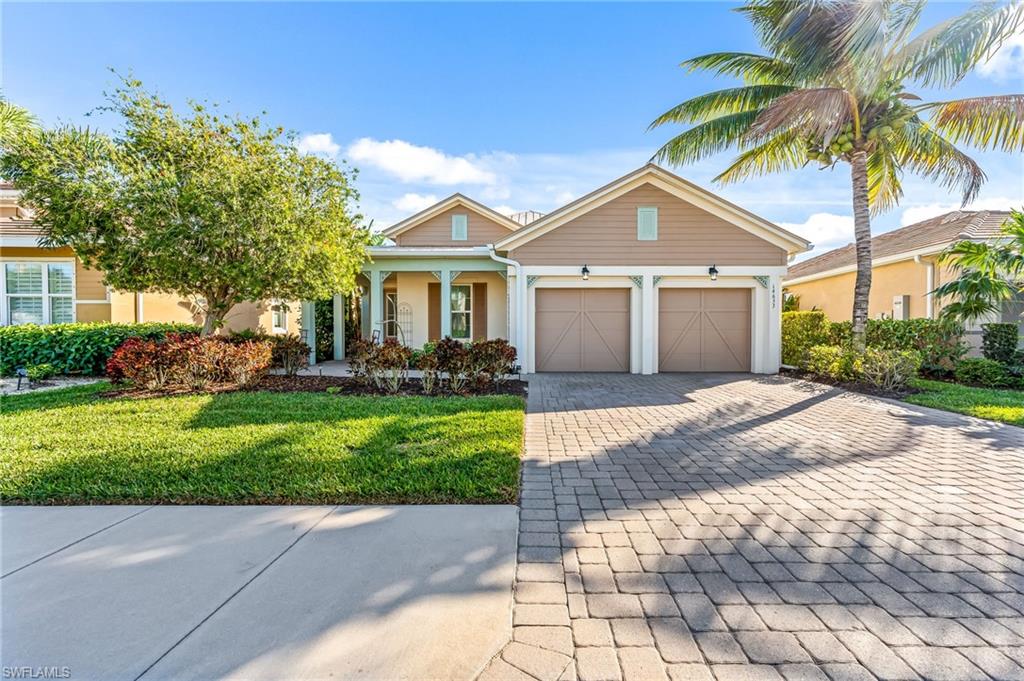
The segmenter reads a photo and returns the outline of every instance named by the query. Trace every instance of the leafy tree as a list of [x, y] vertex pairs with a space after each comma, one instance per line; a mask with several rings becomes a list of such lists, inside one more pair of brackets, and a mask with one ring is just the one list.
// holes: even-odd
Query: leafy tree
[[1010, 217], [1001, 227], [1002, 239], [989, 242], [961, 241], [948, 248], [940, 257], [940, 262], [948, 264], [960, 274], [957, 278], [937, 287], [934, 292], [937, 297], [953, 299], [942, 310], [941, 315], [963, 322], [971, 322], [1001, 311], [1002, 303], [1013, 298], [1018, 292], [1024, 292], [1024, 211], [1011, 211]]
[[37, 122], [34, 116], [25, 109], [10, 102], [4, 96], [0, 95], [0, 144], [13, 140], [37, 128]]
[[839, 162], [850, 164], [857, 262], [853, 310], [853, 344], [863, 349], [871, 278], [871, 215], [895, 206], [902, 195], [901, 181], [905, 171], [922, 176], [960, 193], [965, 204], [976, 196], [985, 176], [979, 165], [956, 146], [959, 142], [982, 149], [1021, 150], [1024, 146], [1024, 94], [926, 102], [906, 89], [910, 85], [931, 88], [951, 88], [1009, 38], [1024, 23], [1024, 4], [1003, 5], [991, 2], [975, 5], [963, 14], [913, 35], [926, 0], [751, 0], [739, 10], [752, 24], [767, 54], [711, 53], [682, 62], [684, 68], [743, 78], [744, 85], [697, 96], [670, 109], [652, 123], [651, 128], [669, 124], [695, 124], [662, 147], [654, 158], [674, 165], [690, 163], [733, 147], [741, 153], [715, 180], [725, 184], [764, 174], [797, 169], [815, 161], [822, 169], [833, 169]]
[[217, 331], [232, 306], [242, 301], [268, 299], [316, 299], [353, 291], [369, 236], [352, 207], [359, 197], [351, 184], [354, 174], [328, 161], [299, 153], [292, 136], [252, 119], [220, 114], [217, 107], [191, 102], [185, 115], [178, 114], [167, 102], [143, 89], [138, 81], [125, 80], [109, 97], [105, 110], [119, 116], [123, 125], [110, 136], [85, 128], [65, 126], [19, 137], [9, 145], [0, 161], [0, 175], [11, 179], [34, 209], [47, 246], [70, 246], [87, 266], [103, 271], [105, 284], [119, 290], [156, 290], [191, 297], [204, 318], [203, 335]]

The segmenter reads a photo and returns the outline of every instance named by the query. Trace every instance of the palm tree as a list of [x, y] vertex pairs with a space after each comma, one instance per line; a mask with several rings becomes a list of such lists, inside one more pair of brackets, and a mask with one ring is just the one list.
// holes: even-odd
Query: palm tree
[[989, 1], [913, 36], [926, 0], [751, 0], [738, 10], [750, 20], [767, 54], [712, 53], [684, 61], [681, 67], [743, 78], [744, 85], [693, 97], [664, 113], [649, 128], [681, 123], [693, 126], [664, 144], [653, 159], [675, 165], [691, 163], [733, 147], [740, 154], [715, 180], [723, 184], [754, 176], [801, 168], [813, 161], [826, 170], [841, 162], [850, 164], [857, 262], [853, 310], [853, 343], [863, 350], [871, 277], [870, 215], [894, 207], [902, 196], [901, 179], [907, 170], [961, 194], [964, 205], [974, 199], [986, 177], [978, 164], [957, 147], [958, 142], [981, 149], [1024, 150], [1024, 94], [926, 102], [906, 89], [910, 85], [933, 88], [954, 86], [1024, 24], [1024, 6], [1019, 1], [1007, 6]]
[[943, 307], [942, 315], [963, 322], [971, 322], [1001, 311], [1002, 304], [1024, 290], [1024, 211], [1011, 211], [1010, 217], [1001, 227], [1001, 238], [992, 242], [961, 241], [953, 245], [941, 255], [940, 262], [947, 263], [960, 273], [957, 278], [936, 288], [933, 294], [940, 298], [952, 298], [953, 302]]
[[37, 122], [34, 116], [26, 110], [12, 103], [0, 94], [0, 145], [3, 145], [18, 136], [37, 127]]

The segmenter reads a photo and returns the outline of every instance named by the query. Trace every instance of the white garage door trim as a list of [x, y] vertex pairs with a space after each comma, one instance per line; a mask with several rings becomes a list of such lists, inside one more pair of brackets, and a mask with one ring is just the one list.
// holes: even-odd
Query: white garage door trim
[[544, 288], [613, 288], [630, 290], [630, 330], [629, 337], [630, 373], [640, 373], [640, 357], [641, 349], [640, 316], [641, 292], [633, 283], [629, 277], [591, 277], [588, 281], [584, 281], [577, 275], [570, 277], [540, 277], [527, 291], [527, 304], [528, 323], [526, 331], [527, 347], [524, 369], [526, 373], [536, 373], [536, 290]]

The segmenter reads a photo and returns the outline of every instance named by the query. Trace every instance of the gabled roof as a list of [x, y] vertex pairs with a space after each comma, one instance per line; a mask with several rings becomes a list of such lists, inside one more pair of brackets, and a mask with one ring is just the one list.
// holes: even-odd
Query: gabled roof
[[716, 194], [694, 184], [654, 164], [650, 163], [540, 218], [495, 244], [496, 249], [510, 250], [518, 247], [553, 230], [571, 220], [596, 208], [644, 184], [650, 184], [754, 234], [784, 249], [791, 254], [805, 251], [812, 245], [808, 241], [724, 199]]
[[[954, 211], [895, 230], [872, 237], [872, 257], [874, 261], [908, 259], [925, 251], [940, 251], [950, 244], [964, 240], [982, 241], [1000, 236], [1000, 227], [1010, 215], [1008, 211], [986, 211]], [[851, 243], [790, 266], [785, 281], [837, 274], [836, 270], [856, 267], [855, 245]]]
[[390, 227], [382, 232], [384, 236], [392, 238], [456, 206], [462, 206], [479, 214], [512, 231], [519, 229], [521, 224], [460, 193], [456, 193]]

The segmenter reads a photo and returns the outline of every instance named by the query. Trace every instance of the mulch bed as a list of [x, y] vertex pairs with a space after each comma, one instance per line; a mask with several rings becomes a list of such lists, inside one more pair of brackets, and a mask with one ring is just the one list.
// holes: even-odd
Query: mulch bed
[[779, 371], [782, 375], [832, 387], [838, 387], [850, 391], [872, 396], [900, 400], [909, 395], [922, 392], [918, 389], [910, 387], [903, 391], [889, 391], [878, 388], [870, 384], [858, 382], [848, 382], [836, 381], [811, 373], [796, 369], [788, 369], [784, 368]]
[[[102, 392], [101, 397], [140, 399], [179, 395], [228, 393], [240, 391], [288, 393], [293, 392], [325, 392], [329, 389], [332, 394], [363, 396], [387, 396], [392, 394], [362, 383], [350, 377], [326, 376], [298, 376], [268, 375], [254, 386], [242, 389], [232, 384], [214, 384], [200, 391], [192, 391], [183, 387], [155, 390], [128, 387]], [[525, 397], [527, 393], [527, 382], [516, 379], [509, 379], [479, 391], [467, 388], [464, 396], [493, 395], [509, 395]], [[408, 378], [397, 396], [425, 396], [420, 378]], [[432, 397], [456, 397], [449, 390], [436, 387]]]

